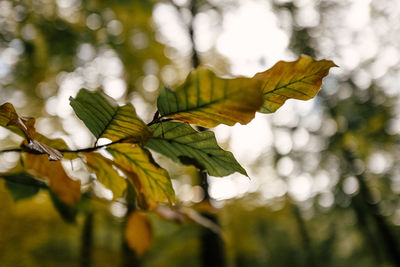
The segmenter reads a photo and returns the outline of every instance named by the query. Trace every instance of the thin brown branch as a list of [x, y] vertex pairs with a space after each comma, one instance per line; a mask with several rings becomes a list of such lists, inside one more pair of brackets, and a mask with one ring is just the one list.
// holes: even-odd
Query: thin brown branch
[[[67, 149], [59, 149], [57, 150], [63, 153], [73, 153], [88, 152], [92, 152], [106, 147], [115, 144], [124, 142], [130, 138], [124, 138], [113, 142], [102, 145], [95, 146], [87, 148], [77, 149], [73, 150]], [[30, 149], [24, 146], [20, 147], [22, 148], [10, 148], [2, 150], [0, 150], [0, 153], [17, 152], [24, 152], [32, 154], [46, 154], [46, 153], [33, 150]], [[172, 120], [172, 119], [165, 118], [161, 116], [155, 116], [151, 122], [146, 125], [150, 126], [154, 124]], [[155, 114], [158, 114], [158, 110], [157, 113]]]

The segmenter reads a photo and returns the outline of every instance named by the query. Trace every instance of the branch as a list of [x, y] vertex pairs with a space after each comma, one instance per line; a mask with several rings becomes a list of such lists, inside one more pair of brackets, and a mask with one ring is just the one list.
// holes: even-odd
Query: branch
[[[92, 152], [114, 144], [121, 143], [127, 140], [129, 140], [129, 138], [124, 138], [113, 142], [102, 145], [79, 149], [74, 150], [66, 149], [56, 149], [60, 152], [65, 153], [73, 153], [88, 152]], [[32, 154], [46, 154], [46, 153], [33, 150], [25, 146], [21, 146], [21, 148], [12, 148], [1, 150], [0, 149], [0, 153], [15, 152], [24, 152]], [[157, 111], [154, 116], [153, 120], [151, 122], [146, 125], [150, 126], [154, 124], [172, 120], [173, 119], [166, 118], [159, 115], [158, 111]]]

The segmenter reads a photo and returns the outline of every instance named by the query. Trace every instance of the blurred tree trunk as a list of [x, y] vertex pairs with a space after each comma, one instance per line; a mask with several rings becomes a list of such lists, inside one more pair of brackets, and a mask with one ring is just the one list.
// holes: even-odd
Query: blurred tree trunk
[[[216, 233], [207, 228], [203, 228], [201, 232], [201, 266], [206, 267], [221, 267], [225, 266], [224, 247], [223, 241], [221, 237]], [[200, 63], [199, 56], [196, 47], [193, 24], [194, 19], [198, 11], [198, 0], [191, 0], [189, 6], [192, 18], [188, 26], [188, 31], [192, 45], [192, 66], [194, 69], [198, 67]], [[208, 180], [208, 174], [203, 171], [199, 171], [199, 181], [204, 193], [204, 197], [203, 202], [210, 204], [210, 197], [208, 191], [209, 187]], [[213, 214], [205, 213], [203, 211], [202, 215], [210, 220], [216, 224], [219, 225], [217, 216]], [[206, 131], [207, 129], [202, 127], [198, 127], [198, 131]]]
[[93, 220], [94, 220], [92, 211], [91, 213], [90, 211], [86, 216], [82, 230], [81, 243], [80, 265], [82, 267], [88, 267], [92, 266], [91, 262], [92, 263], [91, 259], [92, 255], [93, 239]]
[[[224, 252], [224, 244], [221, 236], [207, 228], [202, 228], [201, 235], [201, 266], [206, 267], [222, 267], [226, 265], [225, 261]], [[210, 202], [210, 197], [208, 191], [209, 185], [207, 179], [207, 173], [203, 172], [199, 172], [200, 176], [200, 184], [204, 192], [204, 201], [208, 203]], [[202, 215], [218, 225], [218, 220], [217, 216], [212, 214], [202, 213]]]
[[311, 238], [307, 229], [307, 227], [298, 206], [291, 200], [290, 199], [291, 205], [291, 209], [296, 221], [298, 229], [299, 234], [301, 238], [305, 252], [306, 257], [305, 262], [305, 266], [317, 266], [312, 246]]
[[[381, 214], [378, 204], [373, 201], [372, 193], [371, 192], [366, 181], [366, 179], [363, 173], [354, 175], [358, 179], [360, 193], [359, 191], [360, 198], [364, 207], [371, 219], [374, 224], [378, 239], [382, 245], [385, 249], [384, 250], [392, 263], [396, 266], [400, 267], [400, 251], [398, 242], [394, 236], [392, 230], [389, 225]], [[351, 151], [345, 150], [344, 155], [349, 165], [350, 170], [349, 171], [354, 173], [356, 168], [355, 166], [354, 157]], [[363, 207], [359, 207], [360, 211]]]

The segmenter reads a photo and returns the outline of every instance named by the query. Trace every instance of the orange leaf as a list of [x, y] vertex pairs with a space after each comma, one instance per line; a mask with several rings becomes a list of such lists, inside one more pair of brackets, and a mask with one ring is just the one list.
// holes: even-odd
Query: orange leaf
[[77, 181], [70, 178], [65, 171], [60, 161], [49, 161], [46, 157], [46, 155], [37, 155], [25, 153], [24, 162], [25, 167], [31, 174], [40, 178], [48, 180], [50, 188], [59, 199], [67, 204], [71, 205], [76, 204], [79, 200], [81, 194], [80, 187], [80, 181]]
[[148, 251], [151, 246], [152, 232], [151, 224], [146, 216], [143, 212], [132, 212], [129, 216], [127, 220], [125, 231], [125, 236], [128, 246], [136, 252], [138, 256], [142, 256], [146, 251]]

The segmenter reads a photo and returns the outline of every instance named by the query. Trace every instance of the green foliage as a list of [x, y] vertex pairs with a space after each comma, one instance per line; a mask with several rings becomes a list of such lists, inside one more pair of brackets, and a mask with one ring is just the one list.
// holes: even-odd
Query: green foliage
[[246, 172], [238, 163], [231, 152], [225, 151], [219, 147], [216, 141], [214, 133], [209, 131], [203, 132], [198, 132], [192, 128], [189, 124], [169, 121], [153, 125], [150, 127], [154, 132], [152, 138], [147, 142], [146, 146], [153, 150], [158, 152], [170, 158], [176, 162], [184, 164], [192, 164], [203, 170], [207, 170], [208, 173], [213, 176], [225, 176], [237, 172], [247, 176]]
[[22, 172], [20, 173], [11, 174], [5, 175], [1, 175], [6, 181], [5, 185], [9, 191], [15, 201], [21, 200], [26, 198], [30, 198], [38, 193], [41, 187], [45, 187], [45, 185], [27, 173]]
[[106, 96], [98, 92], [91, 92], [82, 88], [75, 98], [70, 97], [70, 103], [78, 117], [81, 119], [97, 139], [102, 138], [107, 138], [112, 141], [116, 141], [125, 139], [129, 139], [129, 142], [138, 143], [136, 142], [143, 143], [150, 137], [151, 132], [143, 122], [136, 116], [136, 112], [133, 106], [129, 104], [120, 107], [111, 99], [107, 99]]

